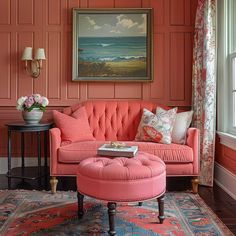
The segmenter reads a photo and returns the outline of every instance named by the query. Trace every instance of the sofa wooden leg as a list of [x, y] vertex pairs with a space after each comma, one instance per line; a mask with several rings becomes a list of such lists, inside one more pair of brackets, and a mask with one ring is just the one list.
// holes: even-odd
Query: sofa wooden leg
[[199, 179], [196, 177], [195, 177], [191, 180], [192, 184], [192, 189], [193, 193], [196, 193], [194, 194], [198, 193], [198, 191]]
[[51, 190], [53, 194], [56, 193], [57, 186], [58, 180], [57, 181], [56, 177], [52, 177], [50, 180]]

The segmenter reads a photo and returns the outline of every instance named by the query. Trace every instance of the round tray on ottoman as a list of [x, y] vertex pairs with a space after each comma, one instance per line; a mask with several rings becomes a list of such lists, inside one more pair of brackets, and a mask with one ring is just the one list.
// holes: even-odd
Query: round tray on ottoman
[[78, 205], [78, 215], [80, 219], [84, 215], [83, 206], [83, 197], [86, 195], [98, 199], [108, 201], [109, 224], [110, 228], [108, 232], [111, 235], [116, 235], [114, 218], [116, 207], [116, 202], [139, 202], [140, 206], [142, 201], [149, 200], [154, 198], [158, 199], [159, 215], [160, 224], [164, 222], [164, 196], [166, 188], [166, 169], [165, 164], [161, 159], [154, 155], [143, 152], [138, 152], [134, 158], [127, 158], [123, 157], [113, 158], [95, 156], [85, 160], [80, 163], [78, 168], [77, 177]]

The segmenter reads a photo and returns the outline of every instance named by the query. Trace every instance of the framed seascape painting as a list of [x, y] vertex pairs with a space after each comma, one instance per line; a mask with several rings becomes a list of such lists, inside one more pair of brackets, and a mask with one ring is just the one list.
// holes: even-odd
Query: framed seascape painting
[[131, 81], [136, 81], [148, 82], [152, 81], [152, 66], [153, 60], [152, 51], [152, 10], [143, 8], [141, 9], [117, 9], [73, 9], [73, 47], [72, 80], [75, 81]]

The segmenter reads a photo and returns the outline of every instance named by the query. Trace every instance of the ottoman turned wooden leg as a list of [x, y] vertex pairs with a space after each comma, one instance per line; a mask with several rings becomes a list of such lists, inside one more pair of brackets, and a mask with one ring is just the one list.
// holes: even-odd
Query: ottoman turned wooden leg
[[109, 224], [109, 232], [108, 230], [109, 235], [113, 236], [116, 235], [115, 226], [115, 221], [116, 207], [116, 203], [114, 202], [108, 202], [107, 206], [108, 208]]
[[77, 192], [78, 204], [78, 218], [81, 219], [82, 218], [84, 214], [83, 203], [84, 195], [80, 194], [82, 193]]
[[164, 213], [164, 200], [165, 196], [164, 194], [158, 198], [157, 199], [158, 201], [159, 215], [158, 217], [161, 224], [162, 224], [165, 218]]

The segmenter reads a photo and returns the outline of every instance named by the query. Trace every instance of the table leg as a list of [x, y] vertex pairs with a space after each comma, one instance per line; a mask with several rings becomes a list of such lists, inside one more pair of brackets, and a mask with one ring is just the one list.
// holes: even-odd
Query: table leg
[[[25, 166], [25, 158], [24, 160], [25, 152], [25, 143], [24, 136], [24, 132], [21, 132], [21, 155], [22, 169], [22, 175], [25, 176], [24, 168]], [[23, 184], [25, 181], [24, 177], [22, 180]]]
[[[11, 132], [12, 131], [8, 130], [8, 174], [9, 176], [10, 175], [11, 167]], [[11, 189], [11, 179], [8, 175], [8, 185], [8, 189]]]
[[45, 161], [44, 159], [45, 163], [44, 162], [45, 165], [45, 169], [47, 166], [47, 146], [48, 144], [47, 139], [48, 135], [48, 131], [45, 131], [44, 134], [44, 153]]
[[78, 218], [81, 219], [83, 218], [84, 212], [83, 203], [84, 195], [82, 195], [78, 190], [77, 194], [78, 204]]
[[37, 137], [38, 151], [38, 166], [40, 172], [41, 170], [41, 137], [40, 132], [37, 132]]
[[38, 132], [37, 133], [37, 137], [38, 153], [38, 176], [39, 174], [38, 183], [40, 187], [41, 185], [41, 136], [40, 134], [42, 133]]
[[25, 162], [24, 158], [25, 152], [24, 148], [25, 144], [24, 139], [24, 132], [22, 132], [21, 135], [21, 152], [22, 164], [22, 168], [26, 167], [25, 166]]

